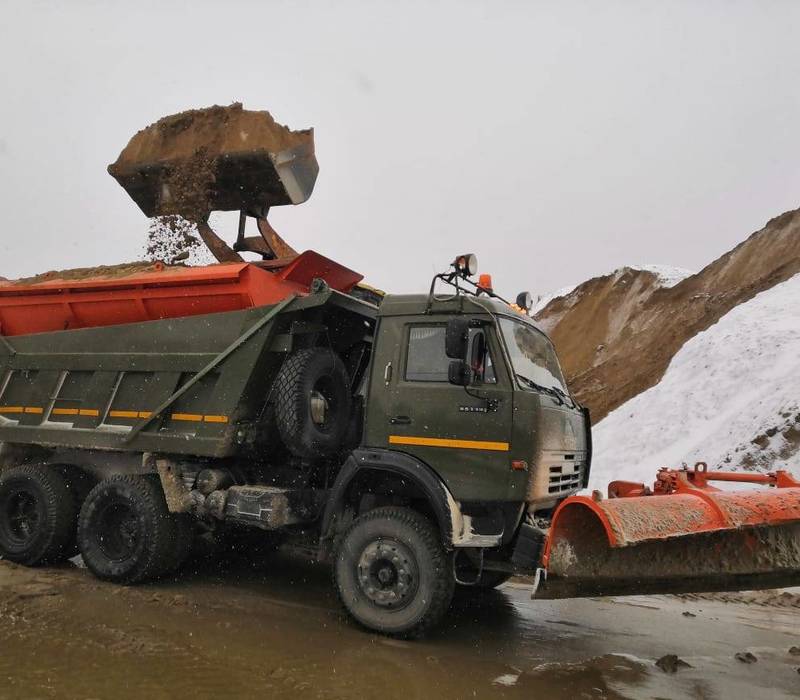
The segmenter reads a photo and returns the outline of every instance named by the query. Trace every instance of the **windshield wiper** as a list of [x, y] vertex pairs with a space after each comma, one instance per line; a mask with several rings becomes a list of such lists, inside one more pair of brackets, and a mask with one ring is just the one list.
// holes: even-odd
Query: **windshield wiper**
[[553, 390], [557, 392], [561, 396], [565, 399], [569, 400], [571, 408], [576, 408], [577, 404], [573, 398], [559, 387], [553, 387]]
[[541, 393], [545, 393], [553, 397], [561, 406], [565, 403], [559, 393], [555, 388], [542, 386], [525, 376], [517, 373], [515, 376], [521, 381], [529, 387]]

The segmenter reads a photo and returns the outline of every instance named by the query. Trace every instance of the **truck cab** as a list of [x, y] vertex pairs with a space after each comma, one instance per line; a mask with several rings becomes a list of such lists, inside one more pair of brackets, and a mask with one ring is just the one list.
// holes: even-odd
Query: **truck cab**
[[[570, 396], [551, 341], [533, 319], [500, 301], [483, 296], [430, 301], [426, 295], [388, 296], [380, 307], [368, 394], [364, 443], [366, 447], [392, 449], [412, 456], [430, 467], [443, 480], [458, 503], [525, 504], [529, 513], [547, 513], [561, 500], [584, 487], [589, 471], [588, 433], [585, 412]], [[467, 326], [464, 358], [447, 357], [446, 338], [456, 321]], [[450, 366], [463, 360], [468, 368], [468, 381], [463, 384], [451, 382]]]
[[[494, 588], [515, 573], [538, 574], [548, 523], [558, 504], [588, 485], [591, 454], [589, 413], [570, 396], [551, 341], [520, 304], [511, 304], [477, 285], [465, 290], [472, 273], [460, 270], [457, 258], [454, 272], [436, 277], [455, 287], [455, 294], [436, 296], [433, 283], [429, 294], [386, 295], [378, 311], [364, 398], [364, 429], [362, 441], [341, 470], [329, 500], [329, 517], [335, 504], [348, 504], [349, 518], [342, 509], [323, 523], [323, 533], [338, 533], [334, 567], [343, 602], [354, 617], [368, 627], [394, 633], [398, 624], [418, 632], [447, 607], [437, 597], [448, 598], [454, 585]], [[412, 623], [415, 603], [406, 601], [412, 581], [430, 602], [427, 611]], [[439, 541], [432, 550], [422, 542], [408, 546], [422, 530]], [[346, 497], [342, 484], [357, 484]], [[425, 574], [412, 563], [426, 561]]]

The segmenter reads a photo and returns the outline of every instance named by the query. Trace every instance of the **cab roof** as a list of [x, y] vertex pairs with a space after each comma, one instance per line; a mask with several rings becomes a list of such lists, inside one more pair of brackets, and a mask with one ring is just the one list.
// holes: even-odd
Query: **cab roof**
[[429, 307], [429, 296], [425, 294], [410, 294], [400, 295], [390, 294], [385, 296], [379, 308], [378, 317], [419, 315], [428, 314], [432, 316], [443, 315], [449, 316], [460, 313], [478, 314], [483, 313], [494, 315], [500, 315], [528, 323], [541, 332], [546, 333], [537, 322], [530, 317], [518, 312], [502, 301], [486, 296], [476, 296], [471, 294], [451, 295], [437, 294]]

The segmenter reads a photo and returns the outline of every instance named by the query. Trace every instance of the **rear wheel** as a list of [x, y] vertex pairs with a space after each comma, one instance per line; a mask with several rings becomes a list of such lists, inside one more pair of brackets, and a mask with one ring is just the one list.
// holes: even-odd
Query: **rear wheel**
[[53, 469], [43, 466], [21, 466], [4, 471], [0, 477], [0, 554], [10, 561], [31, 566], [59, 562], [71, 556], [74, 543], [77, 511], [74, 499], [63, 476]]
[[183, 555], [183, 546], [177, 518], [169, 513], [158, 479], [140, 476], [115, 476], [100, 483], [91, 490], [82, 507], [78, 525], [78, 544], [86, 565], [98, 578], [128, 584], [156, 578], [177, 568]]
[[416, 512], [405, 508], [385, 507], [370, 511], [356, 520], [344, 536], [337, 554], [334, 572], [339, 596], [344, 606], [354, 619], [369, 629], [389, 635], [408, 638], [422, 636], [440, 622], [450, 605], [454, 589], [454, 577], [450, 558], [441, 543], [437, 532], [428, 519]]

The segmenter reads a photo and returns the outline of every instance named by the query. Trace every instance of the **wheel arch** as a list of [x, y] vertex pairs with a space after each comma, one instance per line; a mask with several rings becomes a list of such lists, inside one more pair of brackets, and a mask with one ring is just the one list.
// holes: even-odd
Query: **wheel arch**
[[[348, 508], [352, 509], [355, 498], [374, 494], [369, 488], [381, 483], [384, 494], [387, 487], [391, 490], [402, 483], [404, 487], [402, 495], [417, 499], [417, 509], [432, 519], [438, 528], [443, 544], [447, 550], [454, 548], [454, 534], [460, 532], [462, 517], [460, 508], [439, 476], [429, 466], [409, 455], [391, 450], [373, 449], [360, 449], [354, 451], [348, 458], [339, 473], [329, 493], [321, 525], [320, 546], [320, 558], [325, 559], [331, 555], [337, 536], [349, 525], [345, 517]], [[385, 503], [377, 503], [372, 507], [379, 507]], [[373, 510], [371, 506], [361, 512]]]

